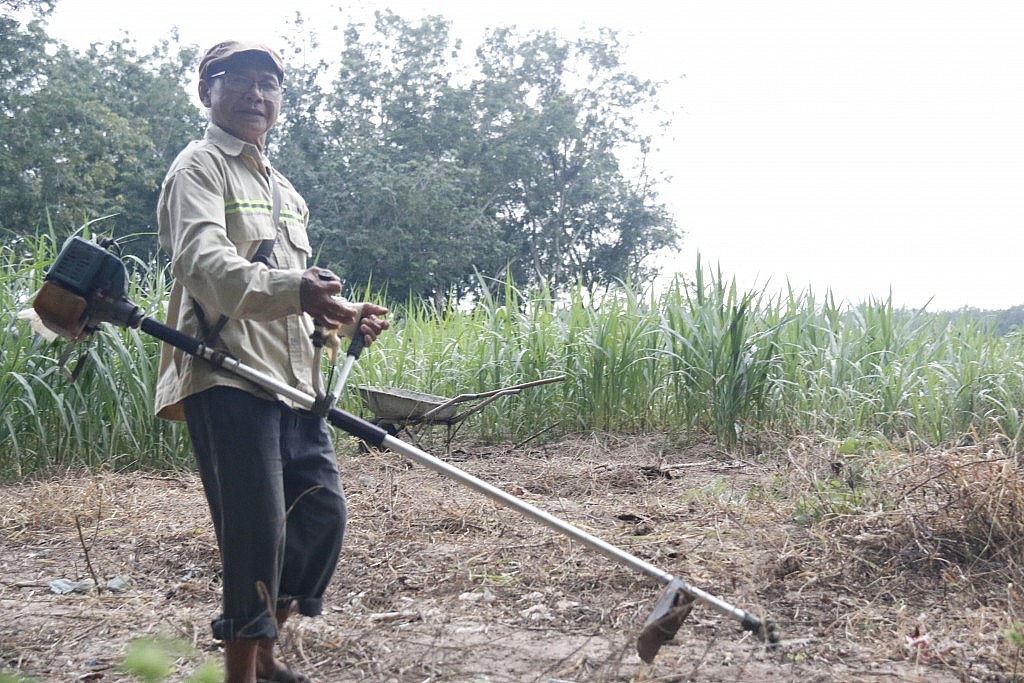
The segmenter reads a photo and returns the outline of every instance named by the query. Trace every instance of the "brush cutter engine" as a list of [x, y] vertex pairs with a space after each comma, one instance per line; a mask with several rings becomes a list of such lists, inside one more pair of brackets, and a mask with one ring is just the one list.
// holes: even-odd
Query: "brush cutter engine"
[[139, 308], [129, 300], [127, 292], [127, 272], [121, 259], [108, 248], [115, 246], [114, 240], [104, 240], [102, 245], [73, 236], [67, 242], [45, 276], [43, 284], [32, 305], [44, 325], [61, 336], [76, 342], [86, 339], [103, 321], [124, 327], [137, 327], [143, 317]]

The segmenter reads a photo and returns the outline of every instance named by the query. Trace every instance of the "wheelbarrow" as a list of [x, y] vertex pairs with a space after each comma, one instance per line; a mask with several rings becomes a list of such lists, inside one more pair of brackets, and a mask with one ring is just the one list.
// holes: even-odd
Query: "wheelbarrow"
[[430, 426], [443, 424], [447, 429], [446, 446], [450, 447], [451, 441], [464, 421], [501, 397], [519, 393], [524, 389], [547, 384], [564, 381], [565, 376], [561, 375], [519, 384], [481, 393], [466, 393], [450, 398], [399, 388], [359, 385], [357, 388], [365, 406], [375, 417], [370, 421], [394, 436], [409, 426], [418, 425]]

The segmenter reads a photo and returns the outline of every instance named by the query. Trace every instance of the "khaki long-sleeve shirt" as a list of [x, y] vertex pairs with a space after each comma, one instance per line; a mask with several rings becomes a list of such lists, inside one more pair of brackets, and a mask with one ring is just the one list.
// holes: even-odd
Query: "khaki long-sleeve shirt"
[[[158, 208], [159, 243], [170, 258], [174, 280], [167, 312], [167, 325], [200, 339], [204, 336], [193, 302], [198, 301], [210, 326], [223, 314], [229, 319], [214, 344], [250, 367], [311, 395], [319, 390], [319, 367], [314, 377], [315, 354], [310, 339], [314, 323], [300, 309], [300, 280], [312, 251], [305, 231], [309, 212], [302, 197], [255, 146], [234, 137], [211, 123], [203, 140], [191, 142], [174, 161], [162, 185]], [[182, 398], [215, 386], [231, 386], [270, 397], [252, 383], [165, 344], [162, 348], [156, 392], [156, 415], [169, 419], [184, 420]], [[272, 258], [273, 268], [250, 261], [262, 239], [276, 239]], [[273, 223], [270, 174], [274, 174], [281, 193], [280, 216], [277, 227]]]

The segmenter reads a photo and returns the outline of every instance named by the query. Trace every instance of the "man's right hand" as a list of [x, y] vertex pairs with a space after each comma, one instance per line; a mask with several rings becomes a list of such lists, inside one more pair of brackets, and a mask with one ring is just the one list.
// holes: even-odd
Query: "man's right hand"
[[311, 316], [315, 323], [329, 329], [333, 329], [345, 324], [355, 324], [360, 313], [359, 307], [334, 296], [342, 291], [341, 280], [329, 270], [316, 267], [311, 267], [304, 272], [300, 284], [300, 305], [303, 311]]

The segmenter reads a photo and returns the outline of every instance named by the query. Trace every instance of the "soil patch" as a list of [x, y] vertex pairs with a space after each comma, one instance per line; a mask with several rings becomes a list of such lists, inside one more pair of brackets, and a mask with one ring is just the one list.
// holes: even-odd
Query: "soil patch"
[[[639, 661], [634, 641], [662, 586], [442, 476], [386, 452], [361, 453], [347, 440], [339, 450], [351, 517], [345, 549], [321, 619], [292, 619], [281, 643], [286, 660], [318, 681], [436, 682], [827, 681], [1024, 681], [1022, 654], [1003, 638], [1007, 627], [1024, 619], [1020, 584], [1006, 583], [1007, 560], [1003, 556], [965, 566], [907, 555], [907, 544], [895, 545], [896, 523], [839, 514], [807, 519], [792, 493], [794, 458], [728, 455], [704, 443], [672, 444], [660, 438], [602, 436], [530, 448], [457, 448], [445, 456], [451, 463], [723, 599], [779, 622], [784, 642], [770, 650], [707, 606], [699, 605], [650, 666]], [[118, 668], [131, 639], [157, 635], [191, 645], [179, 655], [173, 680], [185, 680], [203, 661], [220, 658], [208, 624], [218, 611], [219, 585], [216, 544], [199, 482], [193, 474], [163, 475], [101, 473], [0, 488], [2, 539], [0, 550], [0, 669], [44, 682], [133, 680]], [[87, 580], [98, 580], [105, 590], [88, 590]], [[54, 592], [57, 586], [86, 592]]]

